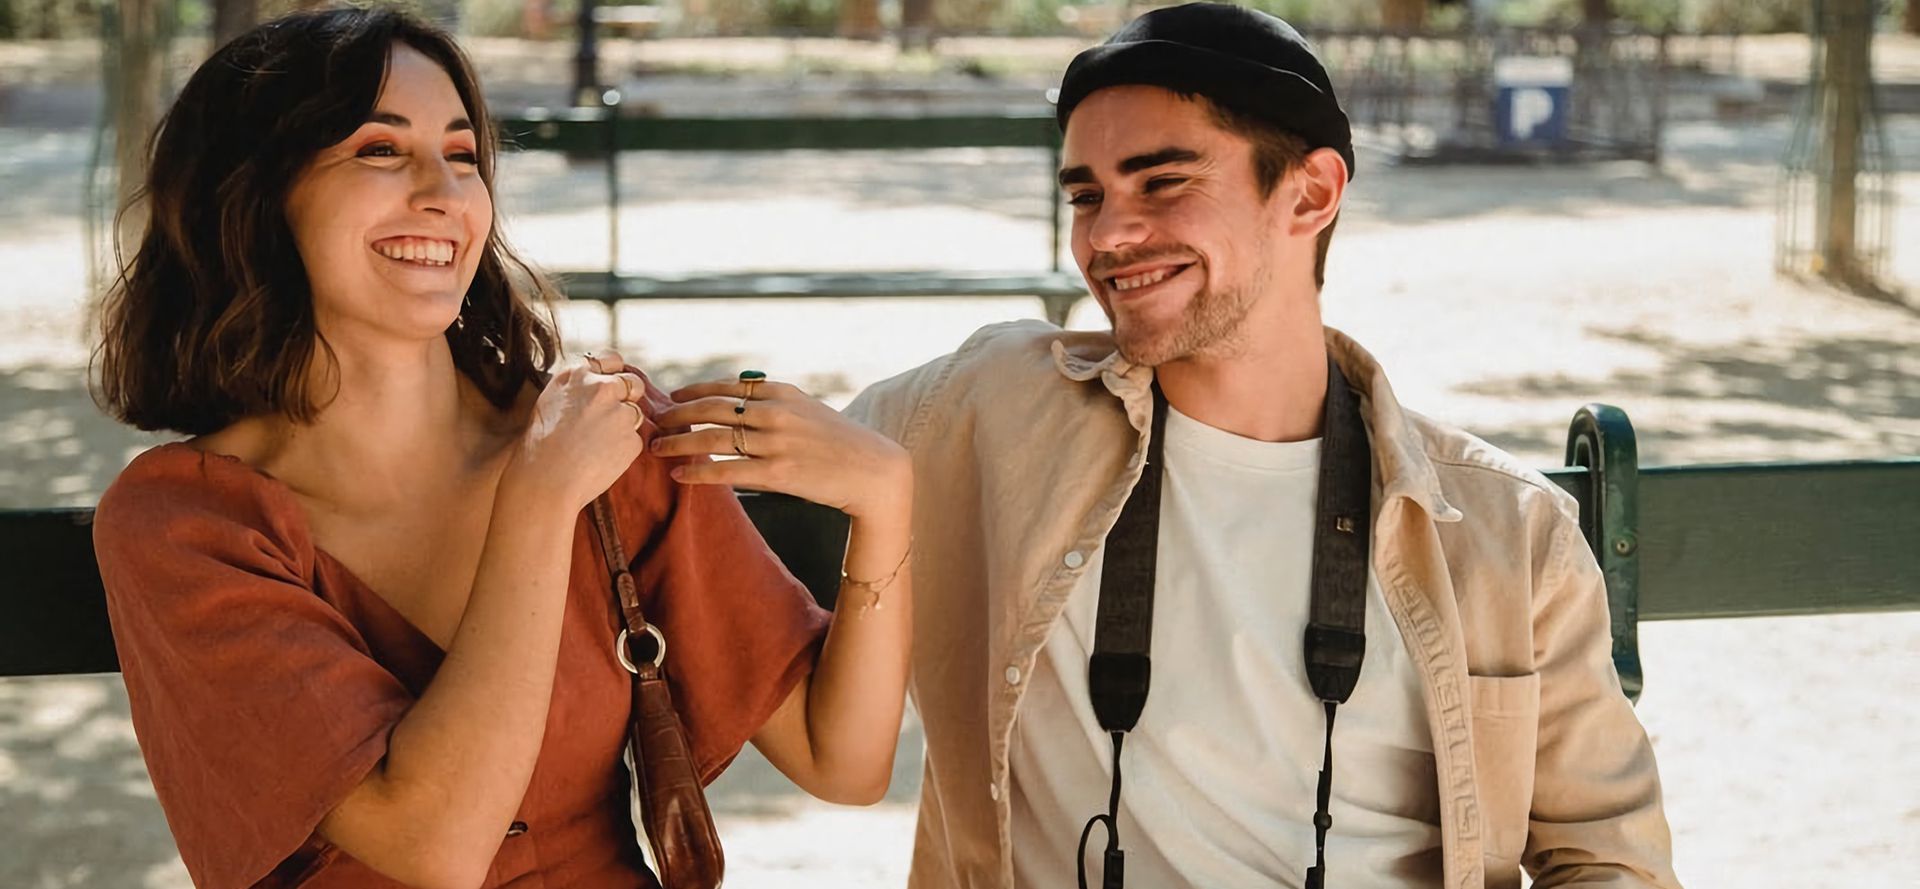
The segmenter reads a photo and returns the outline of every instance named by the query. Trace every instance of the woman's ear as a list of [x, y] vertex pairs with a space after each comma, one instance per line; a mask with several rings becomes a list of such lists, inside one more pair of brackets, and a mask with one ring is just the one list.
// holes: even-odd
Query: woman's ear
[[1284, 208], [1288, 234], [1309, 237], [1316, 236], [1333, 222], [1339, 213], [1348, 179], [1346, 162], [1338, 152], [1329, 148], [1320, 148], [1309, 153], [1296, 168], [1286, 175], [1297, 180], [1297, 190], [1282, 190], [1294, 194], [1292, 207]]

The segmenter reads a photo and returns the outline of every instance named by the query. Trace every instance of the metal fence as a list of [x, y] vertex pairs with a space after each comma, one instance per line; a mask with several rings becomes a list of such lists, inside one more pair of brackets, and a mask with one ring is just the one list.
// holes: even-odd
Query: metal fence
[[1349, 112], [1358, 139], [1413, 160], [1605, 159], [1657, 160], [1666, 111], [1669, 35], [1632, 29], [1592, 28], [1519, 28], [1441, 33], [1416, 33], [1379, 30], [1330, 30], [1310, 33]]

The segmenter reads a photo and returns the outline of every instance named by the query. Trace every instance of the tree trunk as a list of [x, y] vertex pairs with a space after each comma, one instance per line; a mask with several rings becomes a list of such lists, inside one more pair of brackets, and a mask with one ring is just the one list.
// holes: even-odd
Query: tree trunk
[[879, 0], [841, 0], [838, 32], [841, 37], [865, 40], [877, 39], [884, 35], [880, 18]]
[[167, 27], [164, 19], [172, 12], [171, 0], [120, 0], [118, 27], [118, 62], [110, 87], [113, 104], [116, 183], [116, 206], [127, 210], [120, 243], [125, 256], [130, 256], [145, 228], [145, 212], [139, 208], [128, 208], [135, 193], [145, 183], [150, 140], [161, 113], [164, 96]]
[[1614, 19], [1611, 0], [1582, 0], [1583, 23], [1590, 25], [1597, 25], [1609, 23]]
[[1825, 141], [1817, 194], [1816, 239], [1824, 275], [1847, 285], [1861, 280], [1857, 239], [1858, 201], [1857, 180], [1860, 170], [1866, 99], [1870, 89], [1872, 35], [1876, 9], [1874, 0], [1826, 0], [1824, 21], [1817, 23], [1824, 36], [1823, 71], [1825, 84], [1824, 119], [1819, 122]]
[[213, 0], [213, 24], [214, 46], [219, 48], [256, 25], [259, 19], [258, 0]]
[[1426, 21], [1428, 0], [1382, 0], [1381, 16], [1383, 26], [1390, 30], [1417, 31], [1424, 28]]
[[902, 0], [901, 44], [903, 49], [931, 49], [937, 20], [935, 8], [935, 0]]
[[1907, 0], [1904, 17], [1904, 29], [1909, 34], [1920, 36], [1920, 0]]

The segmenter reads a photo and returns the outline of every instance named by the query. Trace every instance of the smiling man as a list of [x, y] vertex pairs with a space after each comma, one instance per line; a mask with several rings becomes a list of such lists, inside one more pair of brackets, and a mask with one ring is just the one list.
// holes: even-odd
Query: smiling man
[[1242, 887], [1518, 887], [1523, 867], [1539, 886], [1676, 886], [1652, 749], [1612, 670], [1604, 585], [1566, 494], [1489, 444], [1400, 408], [1376, 359], [1319, 317], [1327, 249], [1354, 166], [1349, 127], [1322, 66], [1294, 29], [1274, 17], [1230, 6], [1197, 4], [1150, 12], [1071, 63], [1058, 99], [1075, 258], [1113, 330], [1070, 333], [1035, 321], [984, 328], [954, 353], [869, 389], [848, 410], [910, 448], [919, 481], [914, 696], [929, 744], [911, 883], [916, 887]]

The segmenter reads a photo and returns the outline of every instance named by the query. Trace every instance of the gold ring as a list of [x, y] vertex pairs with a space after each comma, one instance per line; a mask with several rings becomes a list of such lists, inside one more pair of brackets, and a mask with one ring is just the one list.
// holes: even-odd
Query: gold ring
[[625, 374], [621, 374], [618, 378], [622, 381], [625, 387], [625, 393], [623, 400], [629, 403], [634, 403], [634, 389], [631, 377]]
[[744, 425], [737, 423], [732, 426], [732, 446], [735, 453], [741, 457], [751, 457], [746, 448]]
[[635, 410], [636, 416], [633, 429], [636, 434], [640, 432], [645, 420], [645, 413], [641, 406], [635, 402], [629, 401], [623, 401]]

